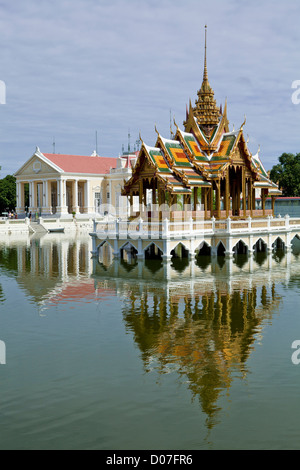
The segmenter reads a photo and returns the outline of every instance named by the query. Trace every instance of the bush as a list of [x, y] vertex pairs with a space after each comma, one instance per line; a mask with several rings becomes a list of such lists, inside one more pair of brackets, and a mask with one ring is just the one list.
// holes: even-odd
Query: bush
[[16, 204], [16, 179], [15, 177], [11, 175], [7, 175], [6, 177], [0, 180], [0, 213], [4, 212], [8, 210], [15, 210]]

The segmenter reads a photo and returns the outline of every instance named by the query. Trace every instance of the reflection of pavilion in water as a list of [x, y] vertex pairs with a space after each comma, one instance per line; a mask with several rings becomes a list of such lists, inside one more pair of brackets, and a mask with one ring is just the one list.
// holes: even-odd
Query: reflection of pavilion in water
[[18, 237], [14, 238], [10, 236], [1, 239], [0, 250], [0, 267], [5, 270], [8, 275], [13, 275], [18, 283], [37, 304], [40, 308], [44, 308], [47, 304], [55, 302], [56, 304], [69, 297], [74, 300], [75, 298], [82, 299], [95, 294], [94, 284], [90, 277], [93, 267], [90, 254], [91, 248], [90, 237], [60, 234], [48, 234], [41, 237], [29, 236]]
[[165, 263], [160, 258], [138, 261], [135, 257], [131, 257], [130, 252], [124, 252], [123, 259], [114, 259], [113, 253], [110, 245], [106, 244], [99, 249], [99, 258], [93, 258], [93, 274], [106, 275], [110, 277], [129, 277], [133, 279], [138, 279], [142, 281], [147, 280], [162, 282], [170, 280], [178, 280], [187, 279], [193, 284], [197, 278], [198, 282], [204, 281], [209, 288], [214, 289], [215, 276], [222, 275], [223, 281], [226, 277], [226, 284], [228, 288], [234, 281], [234, 274], [256, 274], [248, 278], [253, 282], [258, 279], [263, 282], [267, 279], [272, 279], [281, 283], [284, 269], [284, 275], [288, 280], [291, 274], [290, 270], [296, 268], [292, 266], [292, 262], [297, 255], [296, 249], [292, 252], [285, 252], [280, 250], [273, 252], [265, 252], [248, 255], [237, 255], [233, 259], [222, 256], [210, 257], [212, 256], [201, 256], [192, 261], [187, 258], [178, 258], [174, 257], [170, 263]]
[[130, 264], [117, 261], [109, 264], [109, 258], [95, 263], [94, 277], [98, 287], [108, 285], [126, 298], [123, 309], [123, 316], [127, 330], [132, 332], [141, 353], [145, 371], [161, 375], [176, 372], [191, 391], [193, 399], [199, 400], [201, 408], [207, 417], [207, 428], [212, 428], [217, 421], [222, 396], [229, 393], [233, 380], [246, 378], [248, 372], [247, 361], [258, 340], [262, 339], [263, 328], [272, 321], [272, 317], [278, 310], [280, 297], [276, 292], [276, 284], [289, 281], [290, 277], [300, 272], [299, 262], [294, 254], [287, 254], [282, 257], [270, 254], [264, 254], [256, 257], [218, 260], [208, 263], [172, 266], [168, 263], [139, 262]]
[[234, 378], [247, 376], [247, 362], [257, 340], [262, 337], [263, 329], [277, 310], [280, 300], [275, 284], [287, 283], [293, 278], [299, 278], [300, 266], [295, 254], [265, 253], [255, 256], [239, 256], [234, 259], [203, 257], [196, 262], [175, 258], [172, 263], [165, 263], [159, 260], [114, 260], [111, 253], [103, 247], [100, 261], [90, 257], [91, 245], [90, 238], [69, 237], [62, 234], [49, 234], [39, 238], [31, 237], [14, 240], [11, 236], [0, 242], [0, 268], [15, 278], [21, 287], [42, 310], [71, 301], [98, 301], [108, 296], [120, 296], [124, 299], [123, 308], [123, 318], [127, 330], [132, 332], [141, 354], [145, 370], [162, 375], [174, 371], [187, 383], [193, 397], [199, 400], [201, 407], [207, 418], [207, 425], [210, 429], [217, 420], [222, 395], [230, 390]]
[[215, 424], [216, 416], [219, 410], [217, 401], [225, 391], [229, 392], [233, 379], [239, 375], [242, 379], [247, 373], [247, 360], [254, 346], [255, 341], [262, 330], [264, 321], [272, 316], [272, 311], [277, 305], [279, 301], [273, 284], [270, 290], [265, 286], [239, 289], [234, 290], [230, 293], [223, 290], [212, 292], [194, 289], [193, 296], [189, 293], [184, 294], [175, 289], [169, 293], [169, 298], [158, 292], [153, 293], [145, 291], [143, 295], [133, 288], [130, 294], [130, 298], [123, 310], [126, 327], [134, 333], [134, 338], [141, 351], [146, 372], [155, 371], [160, 374], [176, 371], [188, 385], [194, 399], [198, 399], [203, 411], [207, 416], [207, 424], [209, 428]]

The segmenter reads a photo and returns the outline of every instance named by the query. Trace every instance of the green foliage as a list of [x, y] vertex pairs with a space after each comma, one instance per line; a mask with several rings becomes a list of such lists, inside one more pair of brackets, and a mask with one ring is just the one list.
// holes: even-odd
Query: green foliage
[[11, 175], [7, 175], [6, 177], [0, 180], [0, 214], [3, 212], [10, 210], [14, 210], [16, 206], [16, 179], [15, 177]]
[[283, 192], [283, 196], [291, 197], [300, 196], [300, 153], [295, 155], [288, 153], [283, 153], [279, 158], [279, 163], [273, 166], [270, 173], [270, 177], [272, 181], [279, 185]]

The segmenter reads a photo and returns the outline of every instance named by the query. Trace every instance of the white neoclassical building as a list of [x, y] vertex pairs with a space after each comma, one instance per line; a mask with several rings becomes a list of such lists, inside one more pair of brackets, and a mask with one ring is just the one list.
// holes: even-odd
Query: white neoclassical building
[[54, 215], [58, 217], [68, 214], [93, 214], [98, 213], [102, 214], [113, 211], [117, 216], [128, 215], [128, 205], [127, 198], [121, 195], [122, 185], [131, 176], [136, 154], [124, 154], [117, 158], [103, 157], [98, 156], [95, 152], [90, 156], [69, 155], [42, 153], [38, 147], [35, 152], [22, 166], [15, 174], [17, 189], [17, 203], [16, 212], [21, 216], [29, 212], [45, 217]]

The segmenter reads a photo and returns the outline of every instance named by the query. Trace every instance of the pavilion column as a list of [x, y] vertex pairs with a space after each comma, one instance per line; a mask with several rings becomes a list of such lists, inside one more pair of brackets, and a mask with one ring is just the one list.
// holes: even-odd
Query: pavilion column
[[187, 212], [188, 206], [187, 208], [188, 204], [188, 195], [184, 194], [183, 199], [184, 208], [184, 212]]
[[225, 179], [225, 202], [226, 218], [230, 217], [229, 216], [230, 206], [230, 194], [229, 177], [229, 171], [227, 171]]
[[275, 206], [275, 198], [273, 195], [271, 198], [272, 215], [274, 216]]
[[207, 188], [203, 188], [204, 192], [204, 205], [205, 219], [209, 218], [207, 217], [208, 207], [208, 194], [209, 188], [205, 187]]
[[219, 220], [221, 216], [220, 205], [220, 181], [217, 181], [216, 184], [216, 205], [217, 217]]
[[232, 214], [233, 216], [236, 215], [236, 183], [235, 179], [232, 183], [231, 187], [232, 201]]
[[161, 223], [162, 219], [162, 211], [163, 197], [163, 193], [164, 195], [163, 189], [159, 188], [158, 189], [158, 200], [159, 212], [158, 217], [159, 215], [159, 220]]
[[257, 210], [256, 209], [256, 204], [255, 193], [255, 189], [253, 185], [252, 188], [252, 201], [253, 211]]
[[261, 194], [262, 206], [263, 216], [265, 216], [265, 190], [263, 189], [261, 190]]
[[253, 197], [252, 190], [252, 178], [249, 178], [248, 187], [248, 201], [250, 212], [252, 218], [253, 216], [253, 210], [252, 195]]
[[243, 167], [242, 170], [242, 196], [243, 212], [243, 216], [246, 217], [246, 184], [245, 171], [245, 167]]
[[146, 210], [147, 206], [147, 189], [144, 184], [143, 189], [143, 198], [145, 210]]
[[144, 193], [143, 188], [143, 181], [144, 180], [140, 179], [139, 184], [139, 209], [140, 215], [144, 212], [143, 203], [143, 197]]
[[129, 197], [130, 210], [129, 214], [131, 218], [133, 215], [133, 196], [131, 193]]
[[242, 171], [239, 169], [238, 168], [237, 175], [237, 215], [240, 216], [242, 208], [241, 207], [241, 202], [242, 184]]
[[211, 187], [209, 193], [209, 203], [210, 217], [213, 217], [213, 187]]
[[194, 192], [194, 205], [193, 209], [196, 213], [197, 210], [198, 200], [198, 188], [196, 187], [195, 186], [193, 190]]
[[152, 205], [156, 205], [156, 182], [157, 181], [153, 180], [152, 187]]

